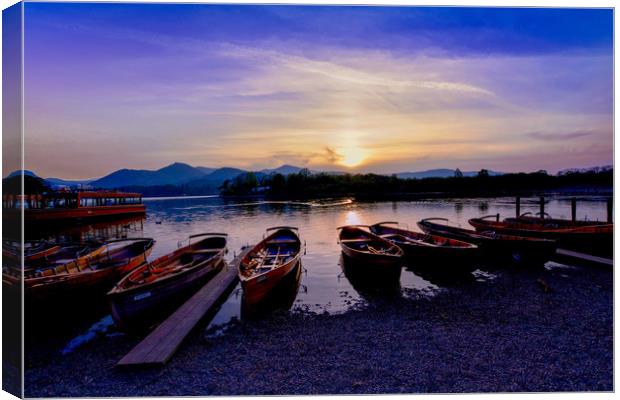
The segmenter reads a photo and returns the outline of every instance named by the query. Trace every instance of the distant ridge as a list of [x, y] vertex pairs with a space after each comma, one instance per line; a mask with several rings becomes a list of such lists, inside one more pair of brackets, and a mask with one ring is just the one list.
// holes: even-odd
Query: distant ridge
[[[229, 167], [215, 168], [200, 166], [192, 166], [185, 163], [176, 162], [156, 170], [120, 169], [100, 178], [85, 180], [69, 180], [52, 177], [44, 179], [51, 187], [75, 187], [108, 189], [127, 188], [135, 189], [140, 187], [163, 186], [168, 185], [194, 187], [208, 187], [215, 193], [224, 181], [233, 179], [239, 175], [250, 171], [238, 168]], [[409, 172], [400, 172], [395, 174], [398, 178], [407, 179], [441, 178], [454, 177], [456, 169], [443, 168]], [[268, 175], [277, 174], [288, 175], [301, 172], [304, 168], [288, 164], [284, 164], [276, 168], [270, 168], [253, 172], [259, 180]], [[601, 171], [614, 168], [608, 165], [583, 169], [565, 169], [559, 174], [572, 172], [595, 171]], [[349, 172], [336, 170], [330, 171], [325, 171], [309, 170], [313, 174], [343, 175]], [[468, 177], [478, 175], [478, 171], [463, 171], [463, 176]], [[493, 176], [506, 174], [498, 171], [488, 170], [489, 175]], [[38, 176], [32, 171], [24, 171], [27, 175]], [[14, 171], [6, 177], [15, 176], [18, 172]]]
[[[398, 178], [405, 179], [415, 179], [432, 178], [430, 177], [438, 178], [455, 177], [456, 169], [432, 169], [430, 170], [421, 171], [415, 172], [403, 172], [395, 174]], [[462, 171], [463, 176], [467, 177], [476, 176], [478, 175], [479, 171]], [[494, 171], [488, 170], [489, 175], [492, 176], [502, 175], [505, 173]]]
[[290, 165], [285, 164], [277, 168], [271, 169], [264, 169], [260, 171], [258, 171], [267, 175], [279, 173], [283, 175], [295, 174], [302, 170], [303, 168], [298, 167]]
[[187, 164], [177, 162], [157, 170], [142, 170], [122, 169], [114, 172], [99, 179], [89, 182], [90, 186], [100, 188], [112, 188], [136, 185], [144, 186], [165, 185], [175, 185], [182, 184], [206, 175], [214, 169], [203, 167], [193, 167]]

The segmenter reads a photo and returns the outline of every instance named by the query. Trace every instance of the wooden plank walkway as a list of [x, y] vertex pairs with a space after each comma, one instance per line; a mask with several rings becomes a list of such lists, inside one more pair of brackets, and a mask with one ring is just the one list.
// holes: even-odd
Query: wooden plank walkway
[[558, 259], [567, 261], [568, 262], [574, 262], [576, 261], [584, 264], [613, 268], [613, 259], [604, 258], [587, 254], [564, 249], [557, 249], [556, 254]]
[[172, 357], [183, 341], [198, 323], [204, 319], [205, 315], [214, 310], [231, 293], [238, 281], [237, 270], [239, 262], [251, 248], [246, 248], [229, 264], [227, 263], [220, 272], [211, 279], [186, 302], [156, 328], [117, 363], [117, 366], [142, 365], [163, 365]]

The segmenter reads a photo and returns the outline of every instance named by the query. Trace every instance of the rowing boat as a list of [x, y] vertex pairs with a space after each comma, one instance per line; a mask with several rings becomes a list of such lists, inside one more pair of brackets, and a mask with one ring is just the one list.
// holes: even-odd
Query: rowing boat
[[497, 232], [489, 231], [477, 232], [473, 230], [449, 225], [449, 220], [442, 218], [429, 218], [419, 221], [417, 224], [420, 229], [426, 233], [438, 235], [475, 244], [480, 248], [482, 256], [495, 260], [506, 261], [522, 264], [538, 264], [543, 263], [551, 259], [557, 249], [557, 245], [555, 241], [538, 238], [531, 238], [513, 235], [499, 234]]
[[543, 224], [537, 224], [529, 222], [523, 223], [512, 220], [499, 221], [499, 215], [491, 215], [482, 217], [469, 219], [469, 223], [478, 231], [493, 231], [501, 234], [512, 235], [553, 240], [557, 241], [559, 247], [572, 250], [578, 250], [590, 254], [606, 255], [611, 256], [613, 253], [613, 224], [602, 224], [556, 227]]
[[[55, 267], [67, 263], [84, 256], [91, 256], [101, 249], [103, 243], [94, 241], [54, 243], [42, 240], [43, 241], [28, 241], [24, 242], [23, 251], [24, 269], [29, 269], [49, 267]], [[22, 246], [17, 242], [3, 241], [3, 247], [2, 252], [4, 261], [3, 264], [17, 268], [21, 268], [22, 250]]]
[[[25, 300], [29, 302], [36, 301], [44, 301], [57, 296], [71, 296], [78, 292], [92, 294], [100, 289], [104, 293], [122, 276], [145, 262], [154, 245], [155, 241], [149, 238], [137, 238], [135, 239], [126, 239], [112, 240], [86, 254], [70, 259], [61, 259], [56, 257], [51, 263], [42, 266], [25, 269], [23, 273], [24, 280]], [[69, 251], [70, 247], [65, 247], [63, 251], [53, 254], [56, 256], [65, 251]]]
[[546, 229], [576, 228], [590, 226], [600, 226], [613, 225], [608, 222], [602, 221], [591, 221], [573, 220], [554, 218], [550, 217], [547, 213], [544, 213], [544, 217], [537, 216], [533, 216], [530, 212], [526, 212], [517, 217], [507, 218], [504, 219], [505, 222], [513, 224], [540, 226]]
[[245, 305], [251, 307], [265, 299], [295, 268], [299, 262], [301, 255], [301, 241], [298, 235], [298, 229], [294, 227], [280, 226], [267, 229], [267, 236], [253, 247], [239, 263], [238, 274], [243, 292]]
[[388, 240], [398, 246], [403, 250], [406, 257], [412, 262], [418, 265], [427, 265], [429, 261], [435, 266], [445, 267], [456, 266], [463, 267], [472, 266], [478, 255], [478, 247], [474, 244], [433, 234], [416, 232], [405, 229], [399, 227], [397, 222], [381, 222], [370, 226], [370, 231], [375, 234], [383, 238]]
[[188, 245], [179, 248], [173, 252], [158, 258], [137, 268], [122, 279], [108, 293], [108, 299], [113, 317], [118, 326], [125, 328], [141, 325], [146, 322], [151, 322], [152, 318], [163, 315], [165, 311], [170, 311], [183, 300], [188, 297], [203, 283], [215, 273], [220, 271], [224, 263], [228, 235], [219, 233], [204, 233], [188, 237]]
[[390, 266], [396, 265], [401, 266], [401, 259], [404, 253], [402, 249], [398, 246], [385, 239], [380, 237], [365, 229], [367, 226], [357, 225], [350, 225], [337, 228], [339, 231], [339, 243], [344, 254], [346, 256], [352, 260], [366, 264], [370, 264], [379, 266], [383, 265]]

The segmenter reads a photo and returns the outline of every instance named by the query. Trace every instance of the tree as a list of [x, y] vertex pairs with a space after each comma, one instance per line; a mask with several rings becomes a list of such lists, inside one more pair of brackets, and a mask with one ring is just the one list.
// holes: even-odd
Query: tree
[[273, 193], [280, 193], [284, 191], [286, 184], [286, 179], [283, 174], [279, 173], [276, 173], [276, 174], [272, 176], [268, 182], [268, 185]]
[[488, 170], [484, 169], [481, 169], [478, 173], [477, 177], [478, 176], [480, 178], [485, 178], [489, 176], [489, 174]]
[[458, 178], [462, 178], [463, 176], [463, 174], [459, 168], [458, 168], [455, 170], [454, 177]]

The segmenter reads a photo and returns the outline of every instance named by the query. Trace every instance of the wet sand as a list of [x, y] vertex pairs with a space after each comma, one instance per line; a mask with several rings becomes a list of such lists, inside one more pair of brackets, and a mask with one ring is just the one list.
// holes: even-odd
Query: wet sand
[[33, 350], [26, 357], [26, 397], [76, 396], [239, 395], [272, 394], [411, 393], [594, 391], [613, 391], [613, 271], [593, 268], [556, 268], [550, 269], [523, 270], [503, 269], [495, 279], [485, 279], [483, 275], [469, 281], [437, 284], [442, 288], [435, 296], [378, 296], [367, 299], [369, 303], [340, 315], [313, 313], [301, 310], [289, 313], [278, 313], [257, 321], [238, 321], [227, 324], [221, 336], [199, 329], [186, 342], [167, 366], [139, 369], [118, 369], [114, 364], [140, 340], [126, 335], [103, 335], [67, 355], [39, 353]]

